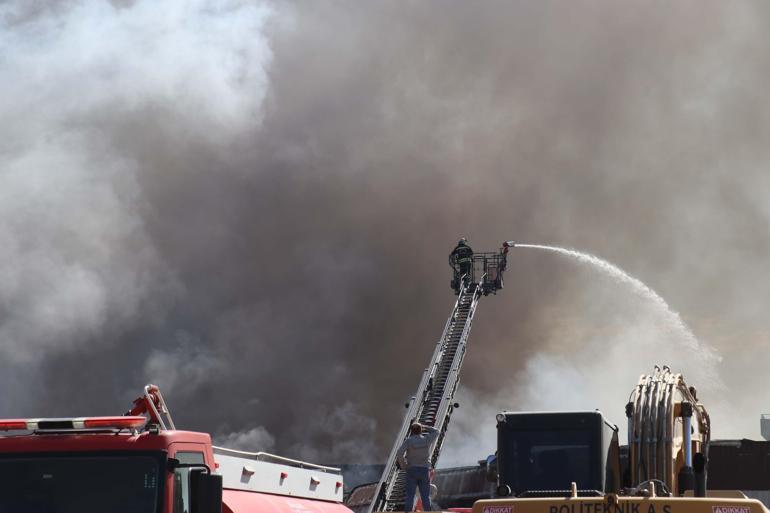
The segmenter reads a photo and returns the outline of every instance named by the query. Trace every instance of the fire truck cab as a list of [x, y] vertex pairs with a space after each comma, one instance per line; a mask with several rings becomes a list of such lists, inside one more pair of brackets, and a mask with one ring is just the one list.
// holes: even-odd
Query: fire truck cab
[[341, 502], [343, 498], [343, 481], [339, 469], [293, 460], [265, 453], [252, 453], [214, 447], [210, 435], [206, 433], [176, 430], [158, 389], [150, 385], [126, 416], [53, 419], [20, 419], [0, 420], [0, 430], [9, 433], [0, 437], [0, 513], [221, 513], [261, 512], [292, 513], [351, 513]]
[[[0, 437], [0, 512], [32, 512], [61, 511], [131, 513], [163, 513], [210, 512], [211, 500], [221, 499], [221, 480], [217, 491], [217, 482], [209, 471], [215, 467], [211, 441], [208, 434], [184, 431], [134, 432], [105, 425], [100, 428], [69, 428], [68, 432], [50, 428], [24, 434]], [[64, 424], [67, 420], [59, 418], [58, 423]], [[200, 503], [209, 496], [208, 504]], [[192, 495], [191, 482], [197, 496]]]

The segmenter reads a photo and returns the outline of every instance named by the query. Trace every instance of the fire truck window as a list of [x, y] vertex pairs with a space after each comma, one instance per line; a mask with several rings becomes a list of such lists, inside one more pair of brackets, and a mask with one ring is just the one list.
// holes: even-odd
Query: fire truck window
[[[176, 468], [174, 474], [174, 513], [189, 513], [190, 509], [189, 482], [189, 468]], [[177, 452], [174, 457], [184, 464], [204, 464], [205, 462], [203, 453], [199, 452]]]
[[163, 457], [159, 454], [100, 456], [71, 454], [21, 457], [7, 454], [0, 456], [0, 513], [41, 513], [45, 512], [74, 513], [152, 513], [158, 512], [161, 469]]

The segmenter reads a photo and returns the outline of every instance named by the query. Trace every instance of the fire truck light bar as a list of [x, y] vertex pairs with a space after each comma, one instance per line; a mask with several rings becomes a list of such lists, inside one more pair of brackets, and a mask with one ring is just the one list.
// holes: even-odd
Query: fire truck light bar
[[113, 416], [111, 417], [67, 418], [41, 419], [0, 419], [0, 431], [28, 430], [26, 431], [49, 430], [117, 429], [137, 429], [143, 427], [148, 420], [142, 416]]
[[27, 421], [19, 419], [6, 419], [4, 420], [0, 420], [0, 430], [4, 431], [19, 430], [27, 430]]
[[144, 416], [118, 416], [116, 417], [96, 417], [83, 419], [85, 428], [93, 428], [110, 427], [130, 429], [137, 429], [142, 427], [146, 424], [147, 420]]

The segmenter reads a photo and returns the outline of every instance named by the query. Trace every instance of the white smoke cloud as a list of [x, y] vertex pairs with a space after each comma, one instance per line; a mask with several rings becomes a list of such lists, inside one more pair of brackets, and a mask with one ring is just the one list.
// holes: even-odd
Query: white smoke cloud
[[321, 461], [331, 465], [348, 462], [358, 462], [369, 463], [376, 462], [379, 452], [375, 442], [375, 435], [377, 428], [376, 421], [361, 412], [358, 406], [349, 401], [345, 401], [338, 406], [328, 409], [322, 407], [306, 412], [296, 425], [287, 430], [294, 439], [301, 440], [289, 450], [297, 457], [309, 461]]
[[[26, 361], [37, 358], [40, 350], [68, 350], [98, 333], [112, 309], [119, 318], [131, 318], [137, 310], [141, 295], [149, 285], [146, 272], [161, 267], [151, 245], [147, 245], [137, 220], [130, 212], [136, 201], [136, 188], [131, 178], [131, 167], [124, 162], [101, 162], [88, 157], [83, 135], [61, 134], [39, 141], [18, 154], [1, 154], [2, 168], [0, 175], [0, 269], [0, 300], [6, 307], [0, 326], [0, 356], [7, 361]], [[123, 266], [116, 266], [115, 251], [133, 244], [137, 246], [134, 258]], [[78, 155], [72, 148], [81, 149], [86, 155]]]
[[[7, 50], [2, 65], [4, 80], [1, 86], [0, 110], [15, 120], [10, 140], [23, 143], [55, 136], [66, 126], [87, 131], [89, 126], [76, 127], [78, 120], [101, 109], [133, 110], [170, 102], [177, 113], [185, 117], [185, 131], [206, 130], [208, 136], [218, 140], [259, 120], [262, 95], [266, 86], [265, 71], [271, 57], [261, 30], [270, 11], [262, 4], [237, 1], [213, 2], [208, 0], [156, 2], [138, 0], [128, 9], [121, 9], [103, 1], [91, 0], [74, 3], [54, 16], [43, 16], [7, 26], [0, 34], [0, 45]], [[4, 7], [6, 14], [26, 2], [9, 2]], [[98, 140], [85, 144], [99, 144]]]
[[262, 425], [251, 429], [216, 435], [214, 438], [215, 445], [231, 449], [253, 452], [268, 452], [272, 450], [275, 444], [275, 439]]
[[161, 389], [174, 394], [178, 397], [187, 395], [194, 392], [200, 386], [210, 381], [211, 377], [227, 370], [227, 362], [220, 357], [207, 351], [200, 343], [187, 334], [179, 333], [177, 337], [177, 345], [170, 349], [154, 350], [148, 355], [144, 367], [144, 381], [158, 385]]
[[[4, 363], [34, 365], [50, 355], [84, 347], [110, 330], [135, 322], [140, 314], [149, 322], [165, 313], [159, 307], [166, 300], [182, 297], [182, 290], [146, 232], [142, 216], [148, 209], [138, 178], [137, 158], [112, 145], [115, 132], [103, 132], [99, 126], [119, 111], [123, 117], [154, 108], [167, 114], [156, 119], [181, 139], [198, 132], [215, 142], [234, 137], [246, 127], [258, 125], [265, 88], [265, 69], [271, 58], [262, 30], [270, 11], [260, 3], [202, 1], [135, 2], [129, 7], [96, 0], [77, 2], [23, 1], [4, 2], [0, 7], [0, 77], [0, 112], [5, 121], [0, 128], [0, 358]], [[111, 335], [99, 343], [110, 344]]]

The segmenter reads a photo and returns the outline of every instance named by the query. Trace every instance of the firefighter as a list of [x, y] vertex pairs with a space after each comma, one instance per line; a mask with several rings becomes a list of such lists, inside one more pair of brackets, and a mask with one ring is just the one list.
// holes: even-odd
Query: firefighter
[[430, 500], [430, 472], [431, 464], [430, 459], [431, 447], [439, 435], [439, 430], [433, 427], [414, 422], [410, 427], [410, 435], [402, 444], [397, 452], [399, 467], [406, 472], [405, 511], [413, 511], [414, 506], [415, 490], [419, 487], [423, 511], [432, 511]]
[[461, 238], [456, 246], [450, 255], [450, 258], [454, 263], [459, 272], [459, 276], [461, 277], [465, 275], [466, 279], [470, 279], [470, 275], [472, 270], [473, 254], [473, 250], [468, 244], [466, 238]]

